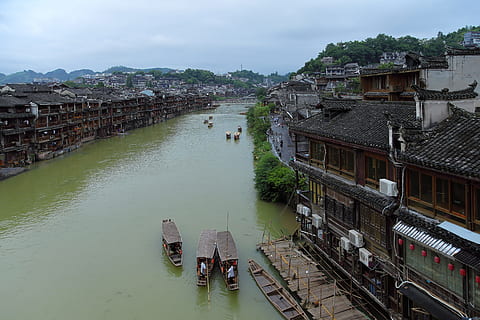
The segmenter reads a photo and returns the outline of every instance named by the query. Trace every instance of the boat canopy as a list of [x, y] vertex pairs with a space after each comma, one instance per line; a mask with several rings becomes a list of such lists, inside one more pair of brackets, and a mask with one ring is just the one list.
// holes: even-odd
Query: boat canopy
[[196, 257], [199, 258], [205, 257], [210, 259], [214, 257], [216, 246], [217, 237], [217, 233], [216, 230], [203, 230], [200, 235], [200, 236], [197, 249]]
[[182, 242], [182, 239], [178, 230], [174, 222], [170, 221], [166, 220], [168, 221], [163, 221], [162, 228], [163, 237], [165, 241], [169, 244], [171, 244], [175, 243]]
[[238, 260], [238, 256], [236, 246], [230, 231], [222, 231], [217, 233], [217, 246], [219, 257], [221, 261], [234, 260]]

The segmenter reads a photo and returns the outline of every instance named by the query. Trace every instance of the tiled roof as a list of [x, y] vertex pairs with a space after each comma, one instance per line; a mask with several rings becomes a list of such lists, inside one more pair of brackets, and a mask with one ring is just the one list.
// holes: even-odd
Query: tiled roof
[[444, 55], [440, 56], [434, 56], [426, 57], [412, 52], [408, 52], [405, 57], [407, 66], [410, 67], [416, 67], [424, 69], [426, 68], [431, 69], [443, 69], [448, 68], [448, 63]]
[[414, 143], [407, 144], [407, 150], [398, 154], [398, 159], [401, 161], [421, 166], [426, 168], [437, 169], [442, 171], [467, 177], [480, 178], [480, 116], [463, 110], [452, 105], [450, 105], [453, 115], [440, 123], [432, 131], [424, 132], [415, 139], [411, 138]]
[[372, 75], [387, 74], [396, 73], [411, 72], [418, 71], [419, 67], [415, 66], [411, 66], [413, 67], [407, 67], [403, 68], [399, 67], [387, 68], [363, 68], [360, 72], [361, 76], [368, 75]]
[[310, 176], [315, 178], [330, 188], [356, 200], [369, 205], [376, 210], [386, 214], [394, 211], [396, 207], [392, 205], [392, 199], [389, 197], [382, 194], [377, 191], [351, 183], [350, 183], [335, 175], [324, 171], [324, 170], [310, 166], [301, 162], [293, 161], [289, 164], [294, 168]]
[[416, 85], [412, 85], [412, 88], [416, 91], [417, 95], [420, 100], [451, 100], [470, 99], [474, 98], [479, 95], [474, 91], [477, 85], [476, 79], [472, 84], [470, 84], [468, 88], [462, 90], [454, 91], [450, 91], [446, 88], [442, 90], [433, 90], [423, 89]]
[[0, 96], [0, 108], [5, 107], [12, 107], [14, 106], [25, 105], [29, 103], [23, 99], [7, 95], [3, 95], [5, 96]]
[[477, 48], [463, 48], [461, 49], [457, 48], [447, 47], [447, 55], [480, 55], [480, 48], [476, 47]]
[[[415, 104], [412, 102], [384, 102], [368, 101], [340, 100], [325, 100], [321, 102], [319, 106], [324, 109], [322, 113], [309, 118], [296, 124], [291, 127], [291, 131], [302, 132], [317, 135], [321, 137], [337, 140], [361, 146], [376, 148], [383, 150], [389, 150], [388, 129], [387, 121], [415, 121]], [[385, 113], [389, 113], [389, 119], [386, 118]], [[326, 115], [331, 117], [326, 120]]]

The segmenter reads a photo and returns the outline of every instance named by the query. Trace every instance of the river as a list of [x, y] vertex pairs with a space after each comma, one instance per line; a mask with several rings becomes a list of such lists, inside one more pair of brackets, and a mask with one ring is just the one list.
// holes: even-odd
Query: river
[[[274, 236], [290, 232], [296, 227], [295, 218], [288, 207], [259, 201], [255, 193], [252, 155], [253, 143], [246, 131], [246, 105], [222, 105], [215, 110], [189, 114], [152, 126], [131, 131], [128, 135], [97, 141], [59, 158], [36, 164], [27, 172], [0, 182], [0, 319], [54, 319], [62, 320], [111, 319], [282, 319], [259, 290], [248, 272], [247, 259], [254, 258], [266, 267], [267, 261], [255, 246], [262, 238], [265, 228]], [[198, 237], [202, 229], [226, 230], [227, 226], [235, 239], [239, 256], [240, 291], [227, 291], [217, 268], [211, 280], [210, 299], [206, 288], [196, 287], [195, 256]], [[161, 221], [165, 218], [174, 218], [183, 238], [184, 265], [180, 268], [173, 267], [161, 249]], [[225, 140], [225, 131], [236, 131], [238, 124], [245, 128], [239, 141]], [[211, 129], [202, 121], [212, 114], [214, 125]]]

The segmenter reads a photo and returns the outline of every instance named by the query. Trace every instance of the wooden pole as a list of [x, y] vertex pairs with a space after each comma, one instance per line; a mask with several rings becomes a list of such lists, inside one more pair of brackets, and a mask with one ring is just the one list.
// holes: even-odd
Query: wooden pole
[[206, 273], [207, 287], [208, 301], [210, 304], [210, 296], [209, 279], [209, 273], [208, 260], [207, 258], [206, 265]]
[[323, 302], [322, 297], [323, 285], [320, 285], [319, 302], [319, 319], [323, 318], [322, 317], [322, 310]]
[[333, 296], [332, 313], [332, 320], [334, 319], [335, 311], [335, 304], [336, 288], [336, 280], [334, 280]]
[[297, 293], [300, 289], [299, 286], [300, 276], [299, 271], [299, 267], [297, 264]]
[[276, 247], [276, 242], [274, 242], [274, 262], [276, 262], [276, 256], [277, 252]]
[[306, 271], [307, 275], [307, 302], [310, 303], [310, 271], [309, 273], [310, 269], [310, 264], [308, 264], [308, 270]]
[[291, 253], [289, 257], [288, 268], [288, 277], [290, 277], [291, 263]]

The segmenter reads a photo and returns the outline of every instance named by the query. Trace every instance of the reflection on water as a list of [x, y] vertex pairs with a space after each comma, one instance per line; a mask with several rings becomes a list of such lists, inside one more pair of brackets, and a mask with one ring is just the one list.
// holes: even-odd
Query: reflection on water
[[[296, 227], [291, 209], [257, 200], [253, 184], [252, 141], [245, 131], [237, 142], [225, 140], [225, 131], [236, 131], [238, 124], [246, 129], [245, 109], [244, 105], [220, 106], [213, 112], [191, 114], [146, 128], [138, 129], [125, 136], [98, 141], [60, 158], [34, 165], [29, 172], [0, 182], [0, 307], [4, 319], [150, 319], [156, 317], [182, 319], [281, 319], [280, 315], [268, 304], [247, 271], [247, 258], [263, 259], [254, 245], [260, 241], [265, 230], [274, 237], [290, 232]], [[236, 242], [239, 256], [240, 290], [234, 293], [227, 290], [218, 270], [212, 275], [209, 302], [206, 288], [196, 287], [195, 254], [199, 235], [202, 229], [230, 230]], [[161, 245], [161, 220], [173, 217], [182, 235], [184, 259], [183, 268], [175, 268], [164, 254]], [[210, 130], [202, 121], [212, 113], [214, 125]]]

